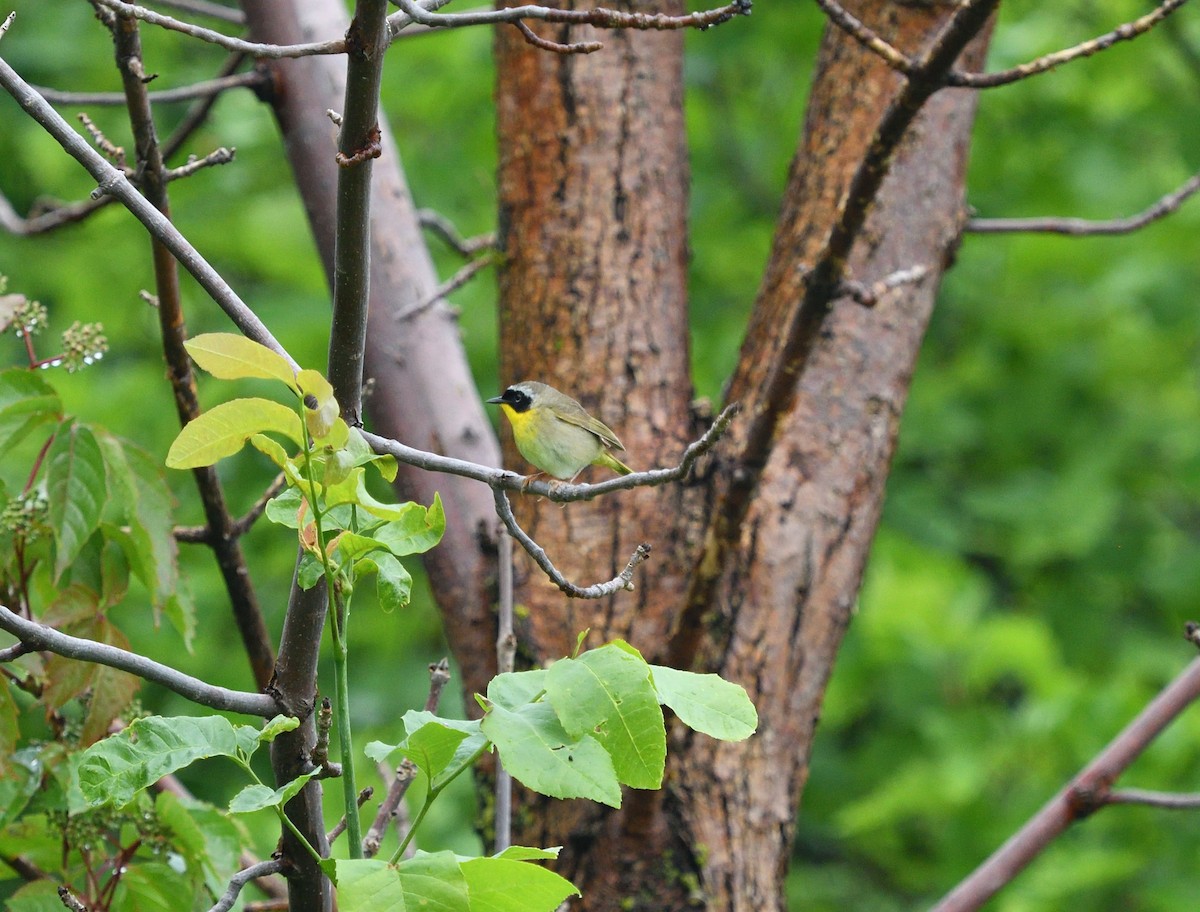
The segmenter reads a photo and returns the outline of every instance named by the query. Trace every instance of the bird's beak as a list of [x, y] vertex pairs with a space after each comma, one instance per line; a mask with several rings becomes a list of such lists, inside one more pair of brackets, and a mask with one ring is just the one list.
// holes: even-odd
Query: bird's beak
[[499, 404], [505, 401], [502, 395], [496, 397], [490, 398], [485, 402], [488, 404]]

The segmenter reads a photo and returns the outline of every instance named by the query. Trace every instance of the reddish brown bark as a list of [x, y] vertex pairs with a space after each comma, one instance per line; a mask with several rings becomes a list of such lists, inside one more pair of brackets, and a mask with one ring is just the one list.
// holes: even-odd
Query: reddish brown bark
[[[900, 287], [870, 311], [846, 299], [819, 313], [820, 333], [755, 481], [728, 548], [705, 552], [712, 499], [727, 489], [746, 439], [743, 420], [708, 468], [715, 473], [694, 488], [640, 492], [590, 504], [521, 503], [521, 519], [569, 577], [586, 582], [615, 574], [636, 542], [648, 538], [657, 549], [635, 592], [598, 604], [572, 603], [521, 564], [519, 601], [530, 608], [520, 645], [536, 663], [566, 652], [575, 631], [591, 626], [593, 642], [624, 635], [651, 657], [670, 651], [745, 685], [760, 710], [761, 731], [746, 743], [729, 745], [674, 732], [667, 790], [659, 796], [630, 792], [620, 813], [568, 805], [564, 812], [538, 806], [537, 822], [519, 838], [567, 846], [560, 868], [582, 888], [585, 908], [777, 910], [814, 728], [834, 657], [850, 617], [875, 526], [909, 380], [940, 277], [957, 244], [973, 94], [949, 91], [936, 94], [910, 130], [848, 262], [854, 277], [867, 283], [920, 264], [931, 270], [921, 285]], [[540, 378], [571, 392], [625, 437], [634, 466], [666, 462], [690, 433], [682, 268], [685, 198], [682, 129], [670, 104], [678, 94], [678, 47], [673, 36], [607, 35], [608, 49], [584, 61], [534, 51], [505, 34], [498, 41], [502, 212], [506, 260], [501, 280], [505, 379]], [[824, 41], [800, 151], [793, 164], [774, 247], [730, 394], [753, 416], [777, 363], [779, 340], [805, 294], [806, 271], [831, 232], [850, 181], [901, 79], [839, 32]], [[948, 9], [875, 2], [854, 4], [854, 12], [905, 50], [919, 52]], [[674, 631], [697, 577], [708, 594], [690, 630]], [[582, 40], [591, 36], [559, 32], [555, 40]], [[974, 48], [966, 65], [978, 65], [982, 50]]]

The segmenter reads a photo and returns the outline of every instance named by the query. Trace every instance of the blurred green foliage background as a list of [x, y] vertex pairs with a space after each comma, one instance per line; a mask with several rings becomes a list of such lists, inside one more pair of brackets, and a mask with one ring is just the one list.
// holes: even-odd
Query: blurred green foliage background
[[[1180, 636], [1200, 579], [1200, 385], [1198, 381], [1200, 203], [1129, 237], [968, 236], [942, 292], [916, 376], [864, 590], [829, 689], [803, 803], [789, 893], [794, 910], [918, 910], [968, 872], [1060, 787], [1193, 656]], [[1154, 33], [1038, 78], [982, 94], [967, 197], [981, 216], [1075, 215], [1099, 219], [1135, 213], [1200, 169], [1200, 20], [1189, 6]], [[692, 279], [693, 355], [697, 393], [716, 398], [732, 367], [761, 272], [802, 117], [823, 20], [813, 4], [760, 0], [751, 18], [686, 38], [693, 195]], [[220, 144], [237, 146], [237, 162], [171, 186], [175, 221], [305, 365], [324, 365], [328, 295], [269, 112], [246, 90], [227, 95], [185, 150], [201, 156]], [[15, 290], [49, 305], [53, 330], [101, 319], [113, 347], [99, 368], [51, 378], [74, 413], [132, 439], [162, 457], [177, 427], [158, 347], [156, 318], [136, 293], [153, 285], [146, 238], [128, 215], [112, 205], [83, 224], [31, 239], [0, 234], [0, 270]], [[383, 97], [418, 205], [436, 208], [468, 235], [493, 229], [495, 149], [489, 32], [478, 29], [402, 40], [390, 53]], [[1200, 817], [1158, 810], [1116, 807], [1074, 828], [992, 904], [993, 910], [1178, 910], [1194, 903]], [[364, 591], [352, 626], [358, 735], [389, 739], [401, 713], [424, 700], [427, 664], [447, 651], [424, 586], [402, 615], [376, 612]], [[85, 3], [8, 0], [19, 15], [0, 52], [29, 81], [62, 89], [119, 90], [110, 43]], [[248, 668], [229, 658], [230, 621], [217, 575], [202, 549], [183, 552], [201, 624], [194, 654], [184, 655], [172, 629], [155, 629], [136, 592], [115, 618], [139, 647], [224, 685], [248, 687]], [[995, 70], [1101, 33], [1151, 7], [1131, 0], [1059, 5], [1016, 0], [1003, 5], [989, 63]], [[82, 199], [90, 179], [5, 97], [0, 99], [0, 190], [24, 213], [40, 198]], [[1195, 790], [1200, 720], [1182, 717], [1127, 774], [1124, 785]], [[487, 277], [456, 293], [465, 343], [481, 390], [496, 388], [495, 288]], [[270, 625], [279, 627], [296, 547], [284, 531], [260, 522], [245, 544]], [[208, 77], [222, 56], [211, 48], [145, 27], [148, 66], [170, 87]], [[249, 505], [273, 475], [263, 459], [248, 453], [221, 466], [237, 510]], [[442, 807], [429, 847], [472, 847], [470, 794]], [[185, 278], [192, 332], [229, 328], [221, 313]], [[122, 110], [86, 108], [114, 141], [130, 147]], [[201, 796], [227, 798], [234, 787], [215, 769], [188, 782]], [[188, 477], [177, 476], [181, 523], [201, 521]], [[164, 713], [188, 712], [180, 697], [150, 690], [144, 702]], [[209, 405], [236, 394], [229, 384], [201, 381]], [[0, 337], [0, 364], [23, 363], [17, 341]], [[165, 136], [185, 108], [163, 108], [159, 133]], [[0, 470], [10, 486], [29, 469], [12, 461]], [[443, 276], [459, 262], [432, 241]]]

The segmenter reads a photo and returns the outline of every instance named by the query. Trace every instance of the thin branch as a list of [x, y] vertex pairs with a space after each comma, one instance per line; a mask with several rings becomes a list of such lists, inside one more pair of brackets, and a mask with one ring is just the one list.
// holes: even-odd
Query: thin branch
[[395, 315], [394, 320], [401, 321], [412, 319], [429, 309], [447, 296], [465, 285], [479, 273], [495, 263], [495, 255], [486, 254], [471, 261], [462, 267], [452, 276], [440, 285], [423, 301]]
[[564, 44], [540, 37], [523, 20], [518, 20], [513, 23], [521, 33], [527, 43], [540, 49], [562, 54], [589, 54], [601, 50], [603, 46], [602, 42], [595, 41]]
[[492, 488], [497, 513], [511, 536], [518, 541], [539, 567], [556, 586], [569, 597], [584, 599], [600, 599], [624, 590], [633, 591], [632, 577], [637, 566], [649, 557], [650, 545], [644, 542], [638, 546], [625, 568], [618, 576], [605, 582], [582, 587], [570, 581], [553, 565], [544, 549], [523, 530], [516, 521], [507, 494], [499, 488]]
[[1191, 810], [1200, 809], [1200, 794], [1192, 793], [1177, 793], [1130, 788], [1110, 792], [1104, 799], [1106, 804], [1134, 804], [1172, 810]]
[[1111, 784], [1178, 715], [1200, 696], [1200, 659], [1195, 659], [1145, 707], [1141, 713], [1119, 734], [1070, 782], [994, 853], [935, 906], [932, 912], [967, 912], [980, 907], [1040, 854], [1052, 841], [1072, 824], [1109, 802]]
[[917, 64], [912, 58], [889, 43], [863, 22], [842, 7], [838, 0], [816, 0], [817, 5], [824, 11], [831, 22], [878, 56], [893, 69], [905, 75], [910, 75], [915, 71]]
[[[401, 809], [401, 802], [407, 790], [418, 774], [418, 768], [406, 757], [397, 768], [386, 795], [370, 827], [363, 838], [363, 855], [368, 858], [374, 857], [378, 852], [384, 835], [391, 821], [396, 819]], [[437, 662], [429, 664], [430, 686], [424, 708], [426, 712], [437, 712], [442, 692], [450, 679], [448, 659], [444, 657]], [[386, 775], [386, 768], [381, 772]]]
[[[230, 89], [243, 87], [257, 89], [270, 82], [270, 77], [261, 71], [253, 70], [247, 72], [235, 74], [172, 89], [149, 92], [150, 102], [157, 104], [175, 103], [218, 95]], [[35, 86], [35, 90], [51, 104], [70, 106], [123, 106], [126, 101], [123, 93], [109, 92], [75, 92]]]
[[213, 685], [137, 654], [114, 646], [68, 635], [45, 625], [21, 617], [0, 604], [0, 627], [32, 649], [51, 652], [67, 658], [99, 664], [125, 671], [169, 689], [198, 704], [216, 709], [269, 718], [279, 714], [280, 708], [272, 698], [264, 694], [237, 691]]
[[[268, 488], [259, 498], [246, 514], [232, 523], [229, 528], [229, 534], [235, 538], [243, 537], [263, 513], [270, 500], [276, 496], [286, 485], [286, 478], [283, 473], [279, 473]], [[208, 543], [212, 536], [211, 528], [204, 526], [181, 526], [174, 529], [173, 535], [177, 541], [189, 543]]]
[[[297, 371], [299, 367], [252, 310], [239, 297], [228, 284], [179, 232], [122, 174], [89, 146], [52, 107], [25, 82], [4, 60], [0, 57], [0, 84], [32, 118], [47, 130], [55, 140], [95, 178], [103, 192], [119, 199], [146, 227], [150, 233], [161, 241], [228, 315], [246, 336], [265, 345], [285, 357]], [[117, 0], [102, 0], [111, 3]]]
[[1093, 220], [1065, 217], [1019, 218], [973, 218], [967, 221], [964, 230], [975, 233], [1007, 233], [1028, 232], [1051, 233], [1072, 236], [1121, 235], [1134, 232], [1177, 211], [1184, 202], [1200, 190], [1200, 174], [1196, 174], [1175, 190], [1162, 197], [1145, 210], [1132, 216], [1109, 220]]
[[[1053, 69], [1066, 63], [1093, 55], [1123, 41], [1131, 40], [1147, 32], [1185, 4], [1188, 0], [1165, 0], [1156, 9], [1134, 21], [1123, 24], [1105, 34], [1065, 49], [1044, 55], [1021, 65], [993, 73], [966, 73], [952, 69], [941, 76], [941, 85], [982, 89], [1006, 85]], [[816, 0], [831, 22], [879, 57], [891, 68], [908, 77], [919, 76], [921, 63], [889, 43], [863, 22], [843, 8], [837, 0]]]
[[16, 12], [12, 11], [8, 15], [0, 25], [0, 39], [2, 39], [14, 21], [16, 16]]
[[434, 27], [450, 28], [499, 23], [508, 23], [531, 19], [552, 22], [589, 25], [603, 29], [671, 30], [690, 28], [705, 29], [723, 23], [739, 15], [749, 15], [751, 11], [751, 0], [736, 0], [722, 7], [680, 16], [627, 12], [602, 8], [584, 9], [557, 9], [534, 5], [482, 10], [455, 14], [436, 14], [428, 12], [413, 0], [394, 0], [414, 22]]
[[31, 236], [46, 232], [68, 224], [72, 224], [83, 220], [97, 210], [115, 201], [110, 197], [103, 197], [99, 199], [88, 199], [69, 204], [60, 205], [39, 214], [27, 218], [20, 216], [4, 196], [0, 194], [0, 226], [10, 233], [20, 236]]
[[145, 8], [117, 0], [94, 0], [97, 4], [120, 14], [129, 16], [166, 29], [179, 32], [218, 46], [259, 58], [276, 59], [346, 53], [346, 42], [344, 37], [328, 41], [290, 45], [275, 45], [255, 43], [236, 38], [161, 14]]
[[264, 861], [244, 869], [235, 874], [231, 879], [228, 887], [219, 900], [208, 912], [228, 912], [235, 904], [240, 893], [244, 886], [254, 880], [267, 876], [281, 873], [287, 865], [281, 860], [274, 859]]
[[[329, 832], [326, 837], [328, 842], [332, 845], [336, 840], [347, 829], [347, 818], [344, 814], [338, 822]], [[357, 808], [361, 809], [364, 804], [374, 795], [374, 787], [368, 786], [359, 791], [357, 797]]]
[[[175, 129], [161, 144], [163, 160], [170, 160], [199, 127], [207, 120], [209, 114], [221, 95], [211, 94], [200, 98], [187, 112]], [[236, 52], [227, 56], [214, 78], [219, 79], [233, 75], [245, 59], [246, 55]], [[271, 76], [264, 70], [259, 70], [269, 83]]]
[[19, 642], [0, 651], [0, 664], [5, 664], [11, 662], [20, 657], [33, 651], [29, 645], [24, 642]]
[[897, 271], [870, 285], [850, 279], [844, 279], [837, 287], [835, 294], [848, 296], [864, 307], [871, 308], [889, 291], [907, 284], [916, 284], [923, 280], [930, 270], [925, 266], [920, 265]]
[[245, 24], [245, 15], [240, 10], [203, 0], [152, 0], [156, 5], [180, 10], [217, 19], [234, 24], [241, 25]]
[[188, 177], [205, 168], [227, 164], [235, 160], [236, 148], [220, 147], [201, 158], [190, 156], [186, 164], [176, 168], [166, 170], [163, 175], [168, 182]]
[[421, 226], [433, 232], [449, 247], [465, 259], [473, 258], [484, 248], [494, 248], [496, 244], [496, 232], [489, 232], [464, 239], [450, 220], [433, 209], [419, 209], [416, 214]]
[[1134, 21], [1122, 24], [1110, 32], [1072, 47], [1043, 56], [1016, 67], [993, 73], [963, 73], [955, 71], [948, 74], [944, 84], [955, 87], [988, 88], [1009, 84], [1031, 76], [1046, 72], [1063, 64], [1095, 54], [1123, 41], [1131, 40], [1147, 32], [1185, 4], [1188, 0], [1165, 0], [1156, 9]]

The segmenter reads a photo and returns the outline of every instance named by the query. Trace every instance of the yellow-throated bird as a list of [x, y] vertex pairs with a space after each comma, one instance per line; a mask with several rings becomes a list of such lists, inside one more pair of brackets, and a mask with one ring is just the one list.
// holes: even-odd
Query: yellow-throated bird
[[632, 470], [608, 452], [609, 448], [620, 450], [625, 449], [614, 432], [603, 423], [589, 415], [577, 401], [547, 385], [536, 381], [524, 381], [508, 387], [501, 396], [488, 399], [487, 403], [500, 405], [510, 422], [517, 447], [523, 457], [537, 468], [559, 479], [572, 481], [587, 465], [602, 465], [621, 475], [631, 474]]

